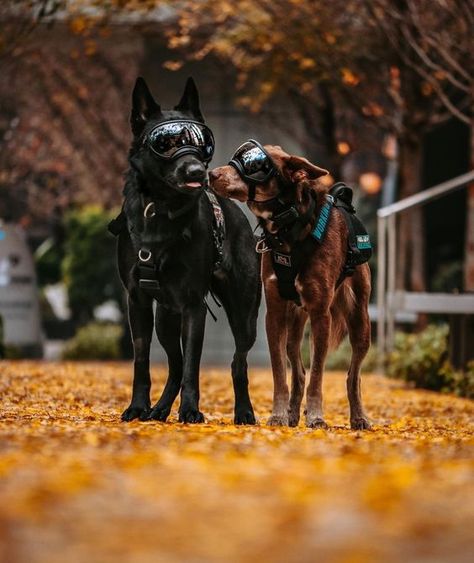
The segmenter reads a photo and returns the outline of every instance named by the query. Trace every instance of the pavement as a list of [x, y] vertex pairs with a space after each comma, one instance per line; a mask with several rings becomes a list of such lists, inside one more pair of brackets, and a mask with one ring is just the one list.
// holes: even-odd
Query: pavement
[[[174, 409], [168, 423], [120, 423], [120, 414], [129, 402], [131, 366], [125, 363], [58, 363], [18, 361], [0, 363], [0, 560], [10, 563], [207, 562], [410, 562], [471, 562], [474, 550], [474, 402], [452, 396], [405, 388], [402, 384], [376, 375], [363, 376], [363, 390], [367, 411], [374, 425], [373, 431], [351, 431], [349, 425], [344, 373], [326, 373], [324, 388], [327, 430], [308, 430], [302, 421], [298, 428], [270, 427], [265, 424], [271, 411], [272, 383], [269, 369], [251, 369], [251, 393], [260, 425], [240, 428], [232, 424], [233, 397], [229, 369], [201, 369], [201, 406], [207, 421], [201, 425], [181, 425]], [[153, 367], [153, 397], [156, 401], [165, 377], [164, 367]]]

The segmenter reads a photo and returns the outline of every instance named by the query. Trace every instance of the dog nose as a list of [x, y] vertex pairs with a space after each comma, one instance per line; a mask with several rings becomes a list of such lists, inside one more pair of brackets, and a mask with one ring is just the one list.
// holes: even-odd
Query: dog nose
[[186, 180], [191, 182], [194, 181], [203, 181], [205, 178], [206, 172], [205, 168], [202, 164], [194, 163], [187, 166], [185, 174]]
[[220, 174], [216, 169], [212, 169], [214, 170], [210, 170], [208, 174], [209, 174], [209, 178], [212, 183], [213, 180], [217, 180], [219, 178]]

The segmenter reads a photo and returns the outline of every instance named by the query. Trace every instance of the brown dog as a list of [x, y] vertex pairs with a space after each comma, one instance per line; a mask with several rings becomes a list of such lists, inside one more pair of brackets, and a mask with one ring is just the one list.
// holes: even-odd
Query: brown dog
[[[305, 373], [300, 350], [306, 320], [310, 319], [312, 335], [312, 355], [310, 379], [307, 389], [306, 426], [313, 428], [327, 428], [323, 415], [322, 379], [325, 360], [329, 348], [337, 346], [348, 330], [352, 349], [352, 355], [347, 381], [351, 428], [359, 430], [371, 428], [362, 405], [360, 385], [360, 366], [370, 346], [370, 327], [368, 304], [371, 289], [369, 268], [366, 263], [356, 267], [352, 276], [341, 280], [340, 275], [344, 268], [348, 244], [348, 230], [343, 214], [334, 208], [330, 215], [324, 240], [321, 244], [312, 244], [310, 252], [295, 278], [296, 300], [288, 300], [281, 297], [270, 252], [263, 254], [261, 271], [267, 305], [266, 328], [274, 380], [273, 411], [268, 423], [272, 425], [287, 425], [294, 426], [298, 424], [305, 383]], [[314, 228], [318, 212], [324, 204], [328, 190], [316, 179], [328, 173], [303, 158], [289, 155], [278, 146], [259, 146], [265, 151], [276, 171], [262, 181], [250, 181], [244, 173], [233, 165], [222, 166], [211, 171], [209, 175], [212, 188], [219, 194], [245, 202], [268, 234], [278, 236], [279, 227], [275, 222], [275, 203], [292, 205], [302, 217], [310, 208], [312, 199], [315, 203], [313, 214], [291, 245], [283, 243], [281, 250], [287, 252], [305, 240]], [[290, 362], [292, 371], [291, 395], [288, 388], [286, 374], [287, 356]]]

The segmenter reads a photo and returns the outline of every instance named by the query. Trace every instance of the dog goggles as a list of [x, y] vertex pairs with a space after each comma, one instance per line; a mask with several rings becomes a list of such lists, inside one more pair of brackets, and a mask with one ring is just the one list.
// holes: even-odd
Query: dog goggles
[[260, 143], [252, 139], [250, 139], [239, 147], [235, 152], [229, 164], [235, 168], [241, 177], [251, 185], [265, 183], [270, 177], [276, 173], [275, 165]]
[[148, 133], [145, 142], [154, 154], [163, 159], [171, 160], [188, 153], [195, 153], [201, 157], [204, 162], [209, 162], [212, 158], [215, 146], [213, 134], [209, 128], [200, 122], [189, 120], [171, 120], [159, 124]]

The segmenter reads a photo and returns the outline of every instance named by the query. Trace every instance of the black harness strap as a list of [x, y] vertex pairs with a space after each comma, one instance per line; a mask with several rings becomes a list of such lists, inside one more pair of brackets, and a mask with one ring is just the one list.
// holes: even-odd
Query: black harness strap
[[[141, 236], [141, 246], [138, 252], [136, 269], [138, 276], [138, 284], [140, 288], [145, 290], [160, 302], [161, 300], [161, 290], [158, 278], [159, 274], [160, 261], [165, 252], [179, 240], [183, 235], [162, 240], [157, 240], [157, 236], [155, 224], [156, 218], [156, 205], [154, 201], [146, 202], [142, 196], [144, 227]], [[178, 210], [174, 211], [163, 209], [163, 211], [168, 217], [172, 221], [179, 217], [181, 217], [195, 206], [200, 196], [197, 196]], [[153, 247], [159, 244], [158, 252], [153, 253]]]
[[[172, 221], [184, 215], [189, 211], [197, 204], [197, 200], [199, 199], [200, 195], [197, 196], [198, 197], [195, 196], [186, 204], [180, 208], [176, 210], [169, 210], [167, 214], [169, 219]], [[199, 194], [202, 194], [202, 192], [199, 192]]]
[[[326, 197], [326, 201], [319, 211], [314, 227], [310, 235], [296, 244], [297, 237], [312, 218], [316, 204], [313, 198], [307, 211], [295, 218], [293, 227], [284, 226], [275, 236], [264, 231], [264, 235], [257, 245], [257, 249], [265, 245], [261, 251], [271, 250], [273, 267], [276, 275], [280, 296], [287, 300], [292, 300], [300, 305], [300, 298], [295, 286], [296, 277], [314, 248], [314, 244], [323, 244], [333, 207], [337, 208], [343, 215], [348, 228], [348, 246], [345, 264], [336, 283], [337, 288], [345, 278], [353, 274], [356, 266], [369, 260], [372, 252], [372, 248], [369, 236], [364, 226], [355, 215], [355, 210], [352, 204], [352, 190], [341, 182], [334, 185]], [[278, 248], [284, 245], [282, 241], [290, 245], [291, 249], [290, 254], [281, 252]], [[288, 211], [297, 209], [293, 205]], [[278, 219], [278, 214], [274, 219]]]
[[221, 267], [223, 260], [223, 246], [226, 235], [225, 221], [222, 209], [214, 193], [210, 190], [206, 188], [205, 193], [212, 207], [214, 217], [213, 220], [213, 237], [216, 256], [215, 260], [214, 269], [215, 271]]
[[[328, 202], [320, 209], [312, 234], [296, 244], [297, 238], [313, 217], [316, 204], [312, 191], [310, 203], [306, 212], [298, 215], [292, 228], [285, 230], [282, 234], [279, 230], [276, 236], [270, 235], [269, 243], [272, 248], [272, 258], [273, 266], [277, 279], [279, 292], [281, 297], [287, 300], [292, 300], [300, 305], [300, 298], [295, 286], [295, 280], [303, 265], [309, 255], [313, 250], [316, 240], [321, 243], [325, 234], [330, 212], [327, 207], [332, 205], [333, 199], [328, 197]], [[279, 246], [283, 245], [282, 240], [291, 246], [291, 250], [289, 254], [284, 253], [280, 251], [275, 243], [277, 241]], [[296, 207], [291, 207], [297, 212]], [[268, 234], [263, 235], [268, 239]]]
[[[162, 295], [159, 280], [160, 261], [163, 256], [179, 239], [191, 238], [188, 226], [183, 228], [178, 237], [166, 238], [160, 241], [157, 237], [155, 222], [157, 213], [166, 216], [171, 222], [183, 217], [195, 207], [204, 192], [210, 203], [213, 213], [213, 237], [215, 253], [214, 271], [222, 266], [223, 258], [223, 246], [226, 236], [226, 232], [224, 214], [216, 196], [210, 189], [203, 189], [183, 206], [176, 210], [167, 209], [163, 206], [157, 211], [155, 202], [146, 200], [141, 193], [141, 199], [143, 211], [143, 230], [140, 237], [140, 247], [137, 257], [136, 270], [139, 287], [147, 292], [160, 302]], [[123, 209], [118, 216], [108, 224], [108, 230], [116, 237], [127, 228], [127, 220]], [[205, 304], [212, 317], [217, 320], [214, 314], [205, 299]], [[211, 296], [218, 307], [222, 306], [211, 291]], [[158, 251], [153, 252], [153, 248], [159, 245]]]
[[123, 210], [122, 210], [117, 217], [109, 222], [107, 229], [113, 236], [117, 236], [127, 228], [127, 223], [126, 216]]

